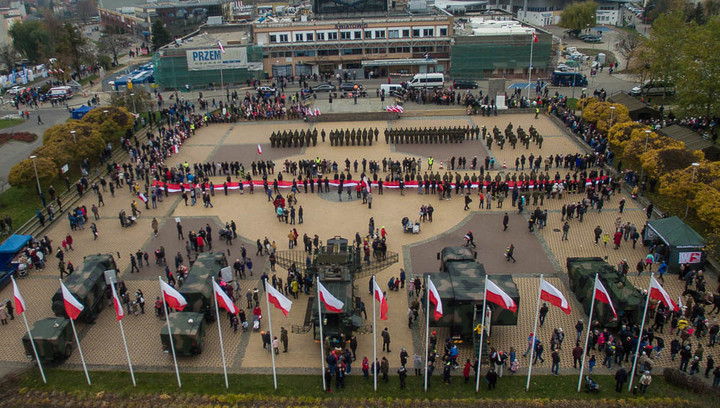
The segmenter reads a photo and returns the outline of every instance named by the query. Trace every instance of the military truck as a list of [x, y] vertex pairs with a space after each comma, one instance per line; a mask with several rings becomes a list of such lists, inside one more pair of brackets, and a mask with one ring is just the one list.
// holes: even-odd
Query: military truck
[[188, 303], [184, 311], [202, 313], [208, 323], [215, 320], [215, 309], [213, 305], [213, 297], [212, 280], [220, 275], [220, 269], [229, 266], [224, 252], [206, 252], [198, 255], [188, 273], [182, 286], [179, 291], [185, 298]]
[[[201, 353], [202, 351], [205, 332], [205, 323], [203, 314], [194, 312], [174, 312], [169, 314], [170, 324], [173, 334], [173, 343], [176, 355], [187, 356], [193, 356]], [[167, 353], [171, 352], [169, 335], [167, 325], [163, 325], [160, 335], [163, 351]]]
[[[80, 267], [72, 274], [65, 278], [64, 284], [73, 295], [84, 305], [84, 309], [77, 319], [92, 323], [94, 322], [97, 316], [105, 307], [108, 301], [109, 294], [105, 279], [104, 272], [107, 270], [118, 270], [112, 254], [96, 254], [85, 257]], [[61, 290], [59, 288], [56, 293], [52, 298], [52, 309], [55, 315], [61, 317], [67, 317], [65, 310], [64, 302]]]
[[570, 257], [567, 261], [567, 265], [571, 289], [574, 293], [579, 302], [583, 304], [584, 312], [589, 315], [595, 279], [596, 274], [609, 293], [619, 319], [615, 319], [609, 306], [600, 302], [596, 302], [592, 320], [597, 320], [602, 326], [610, 328], [616, 328], [623, 324], [634, 324], [640, 322], [644, 308], [643, 293], [632, 285], [626, 277], [618, 275], [617, 269], [601, 258], [594, 257], [580, 258]]
[[[42, 363], [61, 363], [71, 356], [73, 349], [73, 335], [69, 319], [61, 317], [54, 318], [47, 318], [36, 321], [31, 329], [38, 356]], [[26, 356], [34, 361], [35, 357], [29, 335], [26, 331], [22, 339]]]
[[313, 264], [314, 267], [332, 265], [344, 265], [348, 267], [352, 277], [362, 268], [362, 255], [359, 249], [350, 244], [348, 240], [339, 236], [335, 236], [326, 241], [326, 245], [322, 246], [316, 251], [316, 255]]
[[[349, 267], [345, 265], [324, 265], [316, 268], [315, 272], [320, 276], [321, 283], [331, 294], [344, 303], [343, 309], [340, 313], [328, 311], [324, 306], [322, 312], [323, 336], [330, 338], [331, 344], [338, 345], [344, 349], [344, 345], [340, 345], [342, 339], [349, 340], [352, 336], [353, 331], [362, 326], [363, 321], [358, 311], [354, 308], [355, 292]], [[317, 298], [313, 297], [308, 300], [312, 303], [312, 319], [313, 331], [315, 340], [320, 340], [318, 306]]]
[[468, 247], [460, 246], [458, 247], [445, 247], [441, 252], [437, 254], [437, 259], [440, 260], [440, 272], [447, 272], [447, 266], [451, 263], [457, 262], [462, 263], [468, 263], [464, 261], [475, 261], [478, 253]]

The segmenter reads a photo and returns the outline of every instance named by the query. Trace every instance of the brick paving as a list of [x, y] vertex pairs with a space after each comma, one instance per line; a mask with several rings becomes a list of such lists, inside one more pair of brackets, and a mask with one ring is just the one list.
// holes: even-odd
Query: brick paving
[[[548, 227], [531, 234], [527, 229], [526, 215], [518, 215], [506, 199], [504, 209], [462, 211], [462, 199], [443, 200], [406, 190], [404, 198], [396, 191], [386, 190], [384, 195], [374, 194], [373, 210], [356, 201], [338, 203], [318, 194], [298, 194], [298, 204], [305, 209], [305, 224], [289, 225], [277, 221], [265, 194], [233, 191], [226, 197], [221, 191], [213, 197], [213, 208], [185, 206], [178, 194], [171, 195], [154, 209], [142, 210], [137, 225], [122, 230], [116, 215], [122, 207], [129, 213], [131, 196], [125, 187], [112, 196], [104, 192], [106, 206], [100, 208], [101, 219], [96, 221], [101, 238], [93, 242], [88, 223], [84, 231], [72, 231], [76, 248], [65, 256], [78, 267], [84, 254], [121, 252], [117, 260], [121, 279], [126, 280], [130, 293], [142, 288], [147, 302], [145, 315], [127, 316], [124, 322], [133, 361], [141, 370], [170, 369], [172, 358], [160, 350], [159, 331], [163, 323], [153, 315], [153, 301], [158, 292], [156, 277], [164, 269], [153, 264], [151, 251], [163, 244], [170, 264], [177, 250], [185, 256], [184, 243], [176, 238], [174, 218], [181, 218], [185, 233], [208, 223], [212, 224], [215, 250], [230, 251], [230, 262], [238, 256], [240, 244], [245, 243], [251, 258], [255, 254], [254, 240], [267, 236], [280, 249], [287, 249], [287, 232], [295, 226], [301, 236], [318, 234], [322, 240], [338, 235], [350, 238], [367, 230], [368, 218], [373, 216], [377, 227], [385, 226], [389, 233], [389, 250], [402, 254], [403, 260], [377, 274], [381, 287], [403, 267], [411, 275], [438, 270], [435, 254], [444, 246], [461, 244], [464, 229], [472, 229], [480, 248], [479, 258], [490, 274], [513, 273], [521, 295], [518, 327], [493, 327], [492, 342], [505, 350], [514, 347], [520, 356], [525, 350], [533, 322], [538, 281], [537, 276], [542, 273], [570, 299], [573, 311], [570, 317], [552, 308], [539, 337], [548, 344], [553, 328], [561, 327], [567, 332], [561, 358], [561, 371], [566, 373], [575, 336], [573, 326], [579, 318], [587, 319], [567, 287], [566, 258], [570, 256], [605, 256], [612, 265], [625, 258], [632, 267], [646, 252], [624, 240], [619, 250], [594, 244], [592, 230], [599, 224], [604, 231], [612, 231], [618, 216], [642, 229], [646, 218], [642, 206], [628, 196], [624, 214], [617, 213], [618, 196], [613, 196], [600, 214], [591, 210], [582, 222], [570, 220], [569, 241], [560, 241], [561, 205], [580, 200], [582, 195], [566, 194], [563, 199], [546, 200], [541, 208], [549, 210]], [[546, 117], [535, 120], [533, 113], [490, 117], [440, 117], [403, 119], [399, 121], [347, 123], [264, 122], [214, 125], [199, 130], [168, 163], [240, 159], [249, 170], [249, 161], [257, 159], [256, 144], [263, 144], [263, 159], [286, 157], [292, 160], [320, 157], [335, 161], [390, 158], [401, 159], [410, 154], [425, 158], [434, 152], [435, 145], [388, 145], [382, 140], [372, 146], [331, 147], [319, 139], [316, 147], [273, 149], [267, 144], [272, 130], [322, 129], [378, 127], [381, 133], [388, 127], [415, 127], [477, 124], [504, 129], [509, 121], [526, 129], [533, 124], [546, 139], [541, 151], [534, 144], [528, 149], [487, 149], [478, 141], [442, 146], [468, 158], [493, 154], [499, 165], [505, 160], [514, 173], [514, 159], [520, 154], [564, 154], [583, 151]], [[122, 368], [126, 362], [119, 343], [119, 331], [111, 307], [92, 325], [78, 324], [89, 368]], [[378, 321], [378, 332], [388, 326], [392, 337], [391, 367], [398, 365], [400, 349], [421, 353], [424, 314], [411, 330], [407, 325], [408, 296], [403, 292], [388, 292], [389, 321]], [[222, 317], [226, 353], [231, 372], [269, 372], [270, 360], [257, 333], [232, 333], [226, 317]], [[57, 260], [51, 256], [44, 271], [33, 271], [29, 277], [18, 281], [28, 305], [30, 322], [51, 315], [50, 298], [57, 289]], [[289, 333], [290, 352], [280, 354], [276, 361], [281, 372], [312, 372], [319, 367], [318, 345], [310, 334]], [[207, 325], [203, 355], [179, 360], [183, 370], [216, 372], [221, 366], [217, 325]], [[0, 330], [10, 341], [0, 351], [0, 361], [15, 364], [27, 361], [19, 340], [25, 328], [18, 318]], [[273, 309], [273, 331], [278, 337], [281, 325], [288, 329], [304, 320], [308, 297], [301, 293], [287, 318]], [[403, 234], [400, 222], [403, 216], [415, 220], [421, 205], [430, 203], [435, 207], [434, 223], [423, 223], [421, 234]], [[137, 275], [129, 273], [129, 254], [141, 248], [151, 254], [151, 265]], [[217, 238], [218, 228], [234, 219], [243, 238], [228, 246]], [[367, 277], [355, 281], [356, 291], [371, 314], [372, 306]], [[256, 276], [241, 281], [241, 293], [257, 286], [265, 258], [254, 259]], [[56, 223], [47, 233], [56, 248], [69, 229], [66, 221]], [[372, 334], [359, 334], [358, 359], [372, 356]], [[516, 242], [518, 263], [511, 265], [502, 262], [502, 251], [509, 242]], [[681, 282], [669, 275], [665, 287], [675, 299], [682, 291]], [[511, 214], [510, 230], [499, 239], [502, 212], [507, 211]], [[630, 279], [639, 287], [647, 287], [649, 276], [632, 273]], [[668, 366], [670, 335], [664, 333], [667, 348], [658, 361], [660, 366]], [[149, 224], [154, 216], [162, 223], [159, 236], [154, 238]], [[79, 202], [89, 208], [97, 199], [89, 193]], [[80, 356], [75, 352], [66, 365], [77, 368]], [[0, 291], [0, 299], [12, 298], [10, 286]], [[539, 364], [539, 373], [546, 373], [550, 363]], [[463, 346], [461, 359], [473, 351]], [[225, 181], [220, 176], [211, 178], [216, 185]], [[527, 359], [521, 359], [521, 373], [527, 366]], [[265, 317], [261, 329], [268, 328]]]

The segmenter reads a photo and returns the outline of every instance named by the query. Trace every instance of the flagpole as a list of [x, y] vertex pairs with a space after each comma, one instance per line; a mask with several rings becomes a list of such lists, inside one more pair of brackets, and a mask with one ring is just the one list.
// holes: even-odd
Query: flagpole
[[[123, 325], [122, 323], [122, 319], [118, 320], [120, 328], [121, 333], [128, 362], [130, 372], [133, 384], [133, 386], [136, 386], [136, 382], [129, 352]], [[114, 302], [117, 298], [119, 302], [114, 284], [111, 286]], [[119, 306], [122, 307], [122, 305]]]
[[532, 36], [531, 34], [530, 60], [530, 62], [528, 75], [528, 79], [527, 96], [528, 100], [530, 99], [531, 77], [532, 70], [533, 66], [532, 62], [533, 58], [533, 48], [535, 40], [535, 36], [534, 31]]
[[377, 289], [376, 277], [374, 274], [371, 278], [373, 282], [373, 296], [372, 300], [373, 318], [373, 375], [374, 391], [377, 392], [377, 370], [378, 368], [376, 363], [377, 361], [377, 342], [376, 319], [376, 305], [375, 292]]
[[[182, 388], [182, 385], [175, 351], [174, 344], [173, 336], [171, 328], [169, 315], [167, 303], [165, 299], [164, 292], [161, 285], [161, 296], [163, 300], [164, 310], [165, 312], [166, 322], [168, 329], [168, 336], [170, 340], [170, 346], [174, 362], [176, 374], [177, 379], [179, 388]], [[159, 282], [163, 283], [160, 276], [158, 276]]]
[[224, 349], [223, 338], [221, 327], [222, 326], [221, 321], [217, 299], [217, 292], [213, 284], [213, 291], [217, 322], [218, 329], [220, 341], [221, 355], [223, 364], [224, 376], [225, 381], [226, 389], [229, 389], [229, 385], [228, 378], [226, 361]]
[[482, 312], [481, 327], [478, 361], [478, 367], [476, 379], [476, 393], [479, 392], [479, 387], [481, 370], [483, 342], [484, 338], [485, 320], [486, 313], [485, 312], [486, 307], [487, 291], [487, 282], [488, 278], [486, 274], [485, 279], [484, 292]]
[[[271, 341], [270, 348], [272, 363], [273, 375], [274, 385], [274, 389], [277, 390], [277, 381], [275, 359], [275, 352], [273, 344], [274, 338], [272, 332], [272, 328], [271, 313], [270, 308], [269, 295], [267, 289], [265, 289], [266, 297], [266, 302], [268, 322], [269, 332], [270, 337]], [[270, 283], [266, 282], [266, 286]]]
[[323, 329], [322, 310], [322, 306], [320, 296], [320, 278], [318, 274], [316, 277], [317, 288], [318, 308], [318, 322], [320, 339], [321, 355], [321, 375], [323, 383], [323, 391], [327, 390], [327, 386], [325, 380], [325, 365], [324, 344]]
[[595, 279], [593, 289], [593, 294], [592, 296], [590, 314], [589, 312], [588, 326], [586, 332], [585, 344], [583, 350], [583, 355], [579, 377], [578, 381], [577, 392], [580, 392], [581, 387], [582, 383], [582, 378], [585, 365], [586, 358], [588, 353], [588, 349], [589, 335], [592, 328], [592, 321], [596, 296], [597, 289], [596, 288], [598, 278], [598, 274], [596, 272]]
[[[651, 273], [650, 280], [647, 293], [646, 302], [642, 320], [638, 339], [635, 354], [633, 360], [632, 369], [629, 383], [628, 388], [629, 392], [632, 388], [640, 348], [645, 322], [647, 315], [648, 305], [649, 307], [650, 294], [652, 286], [652, 282], [654, 278], [654, 273]], [[672, 305], [667, 305], [671, 308], [672, 308]]]
[[537, 301], [536, 310], [534, 325], [532, 342], [530, 347], [531, 349], [530, 359], [528, 373], [526, 385], [526, 392], [529, 391], [533, 362], [534, 357], [535, 353], [535, 345], [537, 341], [537, 325], [538, 321], [541, 296], [542, 288], [543, 274], [540, 274], [540, 279], [539, 284]]
[[[20, 314], [22, 314], [28, 333], [29, 338], [35, 357], [37, 363], [42, 377], [43, 383], [47, 384], [46, 378], [37, 350], [34, 339], [31, 332], [30, 327], [28, 323], [26, 315], [25, 310]], [[13, 276], [11, 274], [11, 278], [15, 287], [17, 287]]]
[[426, 277], [426, 331], [425, 335], [426, 339], [425, 346], [425, 352], [424, 387], [426, 393], [428, 389], [428, 366], [429, 344], [429, 309], [430, 305], [429, 296], [429, 273]]
[[[88, 384], [89, 385], [91, 385], [91, 382], [87, 368], [79, 339], [77, 333], [74, 323], [74, 319], [70, 318], [69, 318], [77, 345], [78, 346], [78, 350], [80, 354], [81, 359], [84, 370]], [[60, 282], [62, 286], [62, 279], [60, 279]]]

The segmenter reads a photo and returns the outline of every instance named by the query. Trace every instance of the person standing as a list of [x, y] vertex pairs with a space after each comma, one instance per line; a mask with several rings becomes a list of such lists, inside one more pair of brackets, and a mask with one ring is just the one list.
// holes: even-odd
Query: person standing
[[324, 376], [325, 378], [326, 385], [327, 391], [328, 393], [332, 393], [331, 385], [332, 379], [333, 376], [331, 371], [330, 368], [326, 368]]
[[616, 372], [615, 377], [616, 385], [615, 390], [617, 393], [621, 393], [625, 382], [627, 382], [628, 378], [628, 374], [626, 370], [622, 367]]
[[400, 389], [405, 389], [406, 387], [406, 383], [407, 371], [404, 366], [402, 366], [397, 370], [398, 374], [400, 383]]
[[650, 371], [645, 371], [639, 381], [639, 387], [642, 394], [645, 394], [648, 388], [652, 381], [652, 378], [650, 374]]
[[558, 375], [560, 360], [560, 356], [558, 351], [558, 347], [554, 349], [551, 355], [552, 361], [551, 371], [555, 376], [559, 376]]
[[[14, 313], [13, 302], [8, 299], [5, 300], [6, 303], [5, 304], [7, 311], [8, 314], [10, 318], [10, 320], [14, 320]], [[709, 360], [711, 357], [710, 355]]]
[[508, 247], [506, 251], [506, 261], [510, 262], [508, 261], [512, 260], [514, 264], [516, 261], [513, 255], [514, 253], [514, 245], [511, 243]]
[[380, 363], [380, 370], [382, 374], [382, 379], [387, 383], [389, 380], [388, 376], [389, 368], [389, 363], [387, 359], [383, 356]]
[[506, 231], [508, 227], [509, 223], [509, 217], [507, 212], [505, 213], [504, 214], [503, 219], [502, 224], [503, 222], [503, 231]]
[[574, 368], [577, 369], [577, 367], [578, 363], [582, 364], [582, 361], [583, 349], [580, 345], [578, 341], [572, 351], [573, 361]]
[[579, 343], [580, 341], [581, 335], [584, 329], [584, 324], [582, 319], [580, 319], [575, 326], [576, 334], [577, 332], [577, 337], [576, 342]]
[[390, 335], [387, 327], [382, 331], [381, 336], [383, 340], [382, 351], [389, 352], [387, 353], [391, 352], [390, 349]]
[[546, 303], [543, 303], [542, 307], [540, 308], [538, 317], [539, 319], [540, 326], [541, 328], [544, 324], [546, 318], [547, 312], [548, 314], [549, 309]]
[[495, 389], [497, 381], [498, 376], [493, 367], [492, 366], [486, 375], [486, 379], [488, 383], [488, 389], [491, 390]]
[[281, 327], [281, 333], [280, 340], [283, 346], [283, 353], [287, 353], [288, 349], [288, 331], [283, 327]]
[[563, 226], [562, 228], [562, 232], [563, 231], [561, 240], [566, 241], [564, 240], [568, 240], [568, 234], [570, 227], [568, 222], [566, 221]]

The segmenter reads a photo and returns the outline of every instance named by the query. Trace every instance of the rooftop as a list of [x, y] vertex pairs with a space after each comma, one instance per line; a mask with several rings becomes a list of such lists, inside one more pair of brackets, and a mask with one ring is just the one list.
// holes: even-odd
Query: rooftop
[[182, 39], [180, 43], [174, 42], [162, 48], [166, 49], [190, 49], [207, 48], [210, 46], [217, 46], [217, 42], [220, 41], [224, 47], [229, 47], [241, 45], [252, 45], [252, 36], [246, 26], [237, 24], [236, 30], [227, 32], [219, 31], [214, 31], [210, 33], [201, 28], [201, 32], [196, 35], [189, 36]]
[[526, 36], [536, 30], [534, 28], [522, 25], [519, 21], [511, 20], [502, 20], [502, 21], [484, 17], [471, 17], [466, 23], [460, 23], [455, 25], [455, 30], [457, 34], [473, 36], [485, 36], [508, 35], [519, 35]]

